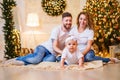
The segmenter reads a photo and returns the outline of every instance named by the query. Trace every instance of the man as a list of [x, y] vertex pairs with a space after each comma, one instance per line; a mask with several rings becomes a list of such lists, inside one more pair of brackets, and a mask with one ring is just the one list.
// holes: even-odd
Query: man
[[57, 55], [61, 54], [63, 49], [64, 49], [65, 45], [65, 43], [64, 43], [66, 38], [69, 36], [70, 36], [71, 31], [72, 27], [72, 15], [70, 13], [66, 12], [67, 13], [63, 13], [62, 18], [62, 25], [61, 25], [55, 29], [53, 31], [54, 36], [53, 39], [53, 48], [57, 54]]
[[25, 56], [18, 57], [12, 60], [13, 61], [8, 61], [9, 63], [22, 65], [33, 64], [38, 64], [38, 63], [46, 61], [51, 62], [55, 62], [56, 60], [56, 56], [62, 53], [63, 48], [64, 50], [65, 45], [64, 43], [66, 38], [70, 35], [71, 32], [70, 32], [72, 28], [72, 15], [68, 12], [66, 12], [62, 14], [62, 25], [59, 26], [54, 29], [53, 30], [52, 32], [49, 40], [37, 46], [32, 54], [29, 54]]

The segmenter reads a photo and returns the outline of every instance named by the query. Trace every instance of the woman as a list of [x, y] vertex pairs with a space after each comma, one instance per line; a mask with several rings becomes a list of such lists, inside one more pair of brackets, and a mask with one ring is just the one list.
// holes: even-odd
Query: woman
[[94, 28], [93, 30], [94, 26], [93, 21], [89, 13], [87, 12], [81, 12], [78, 14], [77, 21], [77, 27], [74, 27], [73, 31], [74, 30], [73, 36], [74, 34], [78, 39], [79, 43], [78, 41], [78, 47], [84, 56], [84, 61], [87, 62], [95, 60], [102, 60], [102, 61], [107, 63], [110, 62], [115, 62], [116, 59], [114, 58], [104, 58], [97, 56], [95, 56], [95, 54], [93, 50], [91, 48], [93, 43], [94, 33]]

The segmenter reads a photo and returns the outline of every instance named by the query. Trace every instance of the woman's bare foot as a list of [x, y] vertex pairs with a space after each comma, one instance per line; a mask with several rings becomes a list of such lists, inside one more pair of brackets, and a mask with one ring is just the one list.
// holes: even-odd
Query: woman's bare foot
[[112, 60], [107, 63], [116, 63], [120, 62], [120, 60], [116, 58], [111, 58], [109, 59]]

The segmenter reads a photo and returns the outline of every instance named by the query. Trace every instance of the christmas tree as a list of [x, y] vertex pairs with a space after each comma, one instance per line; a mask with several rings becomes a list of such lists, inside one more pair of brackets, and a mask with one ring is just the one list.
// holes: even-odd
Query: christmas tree
[[21, 50], [20, 38], [19, 31], [15, 29], [14, 23], [13, 20], [12, 8], [16, 6], [16, 4], [14, 0], [2, 0], [4, 1], [0, 3], [2, 5], [0, 7], [2, 11], [2, 17], [0, 18], [4, 19], [5, 22], [3, 28], [5, 43], [5, 49], [4, 53], [5, 51], [5, 56], [3, 56], [7, 59], [13, 58], [19, 56], [19, 54]]
[[95, 46], [98, 47], [94, 49], [97, 49], [97, 52], [102, 52], [106, 50], [107, 51], [109, 50], [109, 46], [112, 45], [119, 44], [120, 42], [120, 41], [116, 38], [120, 36], [120, 5], [118, 1], [114, 0], [94, 0], [90, 1], [92, 0], [87, 0], [85, 8], [82, 10], [87, 11], [92, 14], [94, 20], [95, 26], [95, 31], [94, 44], [94, 48]]

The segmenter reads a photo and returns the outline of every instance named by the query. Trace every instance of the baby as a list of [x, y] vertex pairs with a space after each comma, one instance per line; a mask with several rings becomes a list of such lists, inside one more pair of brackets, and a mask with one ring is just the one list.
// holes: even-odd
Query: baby
[[78, 45], [77, 40], [74, 36], [72, 36], [68, 37], [65, 41], [65, 46], [66, 46], [63, 51], [62, 54], [61, 58], [61, 62], [60, 65], [61, 63], [61, 68], [65, 69], [63, 68], [65, 68], [64, 64], [68, 64], [66, 65], [73, 64], [79, 64], [79, 67], [83, 67], [83, 62], [84, 62], [82, 53], [80, 51], [77, 46]]

